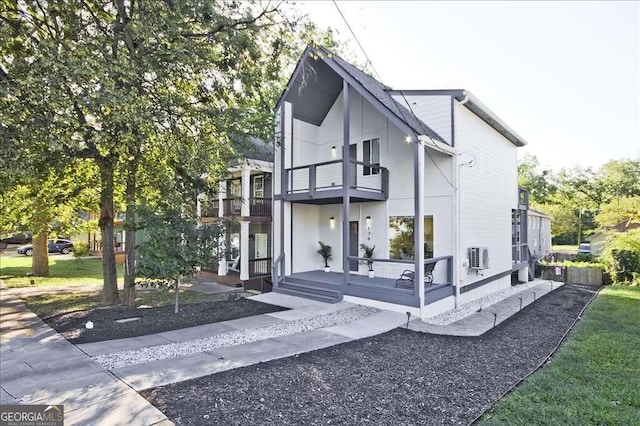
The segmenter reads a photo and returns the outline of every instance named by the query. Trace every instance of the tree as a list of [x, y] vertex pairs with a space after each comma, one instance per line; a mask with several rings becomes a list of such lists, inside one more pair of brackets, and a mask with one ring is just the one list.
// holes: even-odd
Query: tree
[[636, 196], [632, 197], [627, 197], [615, 198], [607, 203], [602, 205], [595, 219], [597, 223], [600, 227], [616, 225], [624, 221], [640, 221], [640, 196]]
[[178, 209], [171, 209], [165, 212], [155, 213], [144, 209], [141, 213], [141, 228], [145, 230], [147, 237], [139, 246], [139, 260], [137, 268], [137, 275], [143, 279], [143, 284], [167, 287], [173, 286], [175, 293], [175, 314], [179, 312], [179, 291], [182, 278], [192, 276], [202, 268], [218, 260], [217, 253], [217, 243], [222, 234], [223, 227], [221, 223], [216, 222], [204, 224], [199, 224], [194, 220], [187, 217]]
[[[12, 144], [25, 151], [25, 140], [11, 135], [39, 134], [41, 138], [33, 141], [40, 151], [73, 159], [89, 159], [97, 166], [100, 179], [100, 226], [103, 245], [103, 303], [118, 302], [113, 234], [114, 198], [118, 179], [126, 189], [128, 234], [134, 243], [127, 246], [134, 250], [135, 210], [142, 166], [153, 165], [147, 174], [174, 175], [193, 188], [205, 170], [211, 176], [219, 175], [221, 159], [229, 157], [228, 134], [254, 132], [263, 128], [280, 81], [273, 75], [280, 72], [291, 24], [280, 10], [280, 5], [237, 2], [198, 2], [185, 0], [148, 2], [91, 0], [75, 2], [43, 2], [34, 0], [19, 3], [4, 1], [0, 32], [0, 80], [4, 105], [12, 106], [1, 113], [3, 134], [13, 139]], [[134, 282], [133, 253], [128, 251], [126, 300], [131, 302]], [[176, 151], [185, 156], [176, 160]]]
[[545, 203], [549, 202], [551, 196], [554, 195], [557, 189], [553, 182], [553, 174], [551, 170], [542, 168], [536, 156], [528, 154], [518, 163], [518, 185], [529, 190], [529, 197], [531, 202], [540, 203]]

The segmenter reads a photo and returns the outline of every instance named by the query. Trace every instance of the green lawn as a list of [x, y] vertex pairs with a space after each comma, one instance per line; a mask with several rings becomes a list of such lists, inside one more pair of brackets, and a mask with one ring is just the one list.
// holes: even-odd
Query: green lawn
[[[25, 298], [25, 302], [29, 309], [42, 318], [55, 314], [80, 310], [91, 309], [101, 307], [100, 300], [100, 292], [94, 292], [70, 293], [52, 293], [44, 295], [30, 296]], [[171, 305], [174, 303], [174, 292], [169, 290], [142, 290], [136, 292], [136, 305], [156, 306]], [[179, 303], [181, 304], [212, 302], [223, 300], [227, 300], [230, 295], [225, 293], [219, 294], [206, 294], [183, 290], [180, 290]], [[120, 291], [120, 296], [122, 299], [122, 291]]]
[[573, 254], [577, 253], [578, 249], [578, 245], [553, 245], [552, 248], [552, 252], [564, 252]]
[[513, 392], [499, 402], [482, 418], [482, 425], [535, 425], [539, 424], [588, 425], [640, 425], [640, 287], [611, 286], [604, 289], [590, 306], [568, 340], [555, 355], [551, 363], [530, 377]]
[[[49, 277], [28, 277], [26, 273], [30, 273], [32, 264], [32, 258], [24, 256], [18, 257], [14, 257], [0, 256], [0, 278], [5, 282], [8, 287], [27, 287], [31, 286], [30, 281], [34, 279], [34, 286], [80, 285], [83, 284], [103, 284], [102, 271], [102, 262], [100, 259], [66, 260], [59, 260], [56, 255], [49, 256]], [[118, 276], [123, 277], [123, 272], [122, 265], [117, 265]], [[120, 278], [118, 282], [122, 282]]]

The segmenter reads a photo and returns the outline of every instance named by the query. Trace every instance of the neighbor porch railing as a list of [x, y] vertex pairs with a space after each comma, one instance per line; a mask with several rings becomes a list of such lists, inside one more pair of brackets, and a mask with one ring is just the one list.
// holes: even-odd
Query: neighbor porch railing
[[251, 277], [264, 275], [268, 275], [270, 272], [270, 268], [272, 257], [266, 257], [268, 258], [250, 259], [249, 262], [249, 276]]

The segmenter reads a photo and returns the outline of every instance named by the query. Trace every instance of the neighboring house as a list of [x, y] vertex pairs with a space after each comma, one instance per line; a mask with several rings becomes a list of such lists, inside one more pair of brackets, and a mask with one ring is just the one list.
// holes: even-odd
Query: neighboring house
[[[326, 50], [310, 47], [303, 54], [277, 106], [278, 125], [274, 167], [274, 263], [272, 277], [275, 291], [328, 301], [344, 300], [406, 312], [426, 318], [511, 286], [512, 273], [525, 282], [529, 277], [526, 218], [528, 194], [517, 187], [517, 150], [526, 142], [466, 90], [393, 90]], [[333, 255], [329, 263], [332, 272], [323, 273], [318, 240], [332, 246]], [[369, 278], [360, 245], [376, 246], [373, 256], [374, 278]]]
[[[75, 243], [82, 242], [87, 244], [91, 252], [98, 254], [102, 252], [102, 242], [101, 231], [97, 227], [97, 222], [99, 218], [99, 213], [93, 212], [84, 212], [80, 214], [81, 219], [87, 222], [93, 221], [95, 223], [96, 229], [88, 232], [85, 232], [69, 237]], [[124, 212], [116, 212], [114, 219], [114, 242], [116, 253], [124, 252], [125, 248], [125, 234], [124, 223], [126, 219], [126, 216]], [[123, 260], [122, 256], [118, 256], [117, 261], [122, 262]]]
[[611, 235], [615, 235], [617, 233], [623, 233], [633, 229], [637, 229], [640, 228], [640, 223], [632, 220], [625, 220], [614, 226], [608, 226], [598, 230], [596, 230], [590, 239], [591, 247], [591, 254], [595, 256], [602, 254], [606, 245], [607, 241]]
[[211, 269], [220, 277], [228, 277], [219, 281], [238, 285], [252, 278], [270, 274], [271, 260], [271, 228], [273, 149], [257, 138], [249, 138], [250, 146], [240, 148], [240, 160], [229, 168], [227, 179], [220, 182], [218, 193], [208, 199], [204, 195], [198, 196], [197, 215], [202, 223], [228, 218], [236, 219], [229, 222], [221, 248], [225, 253], [218, 265], [211, 265]]
[[531, 254], [535, 260], [541, 259], [551, 255], [551, 218], [547, 215], [539, 211], [532, 209], [528, 209], [527, 213], [528, 231], [528, 247]]

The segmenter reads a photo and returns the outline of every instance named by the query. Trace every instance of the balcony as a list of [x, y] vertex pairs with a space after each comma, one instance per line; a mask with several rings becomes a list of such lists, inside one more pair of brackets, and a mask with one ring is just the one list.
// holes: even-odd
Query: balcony
[[[295, 167], [285, 170], [284, 181], [286, 190], [284, 196], [285, 201], [290, 201], [311, 204], [337, 204], [342, 203], [344, 193], [346, 189], [342, 177], [342, 159], [327, 162]], [[375, 165], [370, 165], [360, 161], [350, 160], [349, 169], [349, 196], [351, 202], [383, 201], [388, 198], [389, 176], [388, 168]]]
[[[272, 198], [261, 198], [253, 197], [249, 201], [250, 216], [269, 217], [271, 216], [272, 208]], [[224, 216], [240, 216], [242, 213], [242, 200], [238, 198], [230, 198], [226, 199], [223, 199], [223, 208]], [[203, 202], [201, 206], [201, 217], [219, 217], [219, 200], [212, 200], [207, 202]]]

